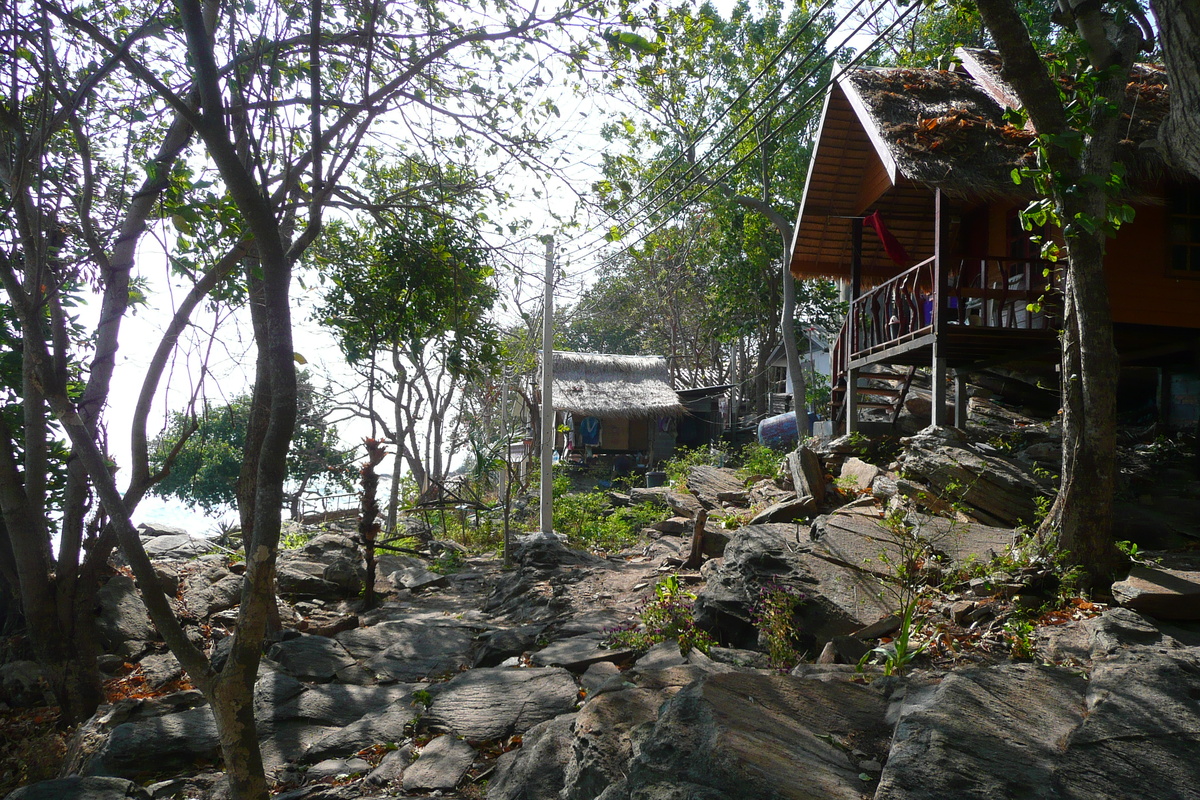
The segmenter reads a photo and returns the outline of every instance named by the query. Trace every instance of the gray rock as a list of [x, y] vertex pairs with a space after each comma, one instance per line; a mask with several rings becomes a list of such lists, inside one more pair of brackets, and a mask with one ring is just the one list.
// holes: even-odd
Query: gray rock
[[371, 769], [369, 763], [360, 758], [351, 758], [347, 759], [327, 759], [311, 766], [304, 775], [310, 780], [317, 780], [368, 773]]
[[354, 658], [336, 641], [326, 637], [304, 634], [300, 634], [291, 638], [273, 644], [267, 652], [267, 657], [278, 663], [283, 671], [302, 681], [328, 682], [334, 679], [339, 672], [355, 664]]
[[51, 780], [38, 782], [21, 787], [8, 794], [4, 800], [150, 800], [151, 796], [139, 785], [123, 778], [92, 776], [73, 776]]
[[422, 749], [418, 758], [404, 772], [402, 781], [405, 791], [415, 791], [452, 790], [457, 787], [474, 761], [475, 751], [470, 745], [453, 735], [443, 735], [432, 740]]
[[824, 472], [819, 456], [807, 445], [803, 445], [788, 455], [787, 462], [797, 496], [812, 496], [819, 507], [826, 500], [826, 484]]
[[205, 619], [214, 614], [237, 606], [240, 602], [242, 578], [221, 566], [212, 565], [197, 570], [186, 576], [182, 583], [184, 603], [188, 609], [200, 619]]
[[861, 799], [872, 787], [860, 778], [860, 761], [884, 759], [892, 727], [886, 722], [887, 700], [879, 689], [841, 681], [821, 681], [781, 676], [734, 672], [706, 676], [681, 690], [661, 708], [656, 724], [635, 742], [636, 753], [629, 763], [627, 785], [630, 797], [727, 797], [742, 800], [774, 800], [781, 797]]
[[365, 568], [355, 559], [340, 556], [334, 558], [326, 564], [322, 572], [322, 578], [338, 588], [343, 597], [356, 597], [362, 590], [365, 579]]
[[578, 696], [578, 687], [568, 671], [558, 668], [540, 668], [518, 669], [495, 668], [470, 670], [451, 680], [434, 699], [429, 710], [429, 718], [472, 740], [489, 740], [522, 733], [540, 722], [574, 710]]
[[815, 499], [811, 496], [805, 496], [800, 498], [778, 502], [760, 511], [750, 520], [749, 524], [785, 523], [807, 518], [816, 513], [817, 507]]
[[669, 487], [663, 486], [648, 488], [636, 487], [631, 490], [629, 496], [630, 503], [635, 505], [645, 503], [666, 507], [668, 506], [667, 495], [670, 490]]
[[603, 559], [584, 552], [572, 549], [557, 538], [548, 538], [541, 535], [520, 540], [514, 549], [513, 558], [516, 563], [525, 569], [550, 569], [562, 566], [587, 565], [597, 565], [605, 563]]
[[139, 664], [143, 676], [150, 687], [157, 689], [182, 676], [182, 668], [175, 656], [169, 652], [151, 654], [142, 658]]
[[[350, 724], [331, 730], [307, 745], [303, 754], [303, 760], [310, 761], [348, 755], [373, 745], [403, 741], [415, 720], [420, 716], [422, 705], [414, 701], [410, 693], [403, 698], [379, 707]], [[413, 689], [411, 684], [404, 688]]]
[[590, 665], [579, 678], [582, 687], [589, 697], [610, 680], [622, 674], [618, 666], [610, 662], [597, 662]]
[[316, 598], [322, 600], [334, 600], [341, 599], [343, 594], [337, 585], [324, 579], [325, 564], [292, 556], [285, 557], [282, 553], [277, 568], [277, 583], [280, 594], [288, 598]]
[[560, 800], [566, 765], [572, 754], [575, 713], [561, 715], [538, 724], [524, 734], [522, 747], [505, 753], [497, 760], [495, 773], [488, 786], [488, 800]]
[[952, 672], [931, 692], [903, 706], [876, 798], [1010, 798], [1111, 797], [1114, 789], [1126, 797], [1129, 785], [1159, 785], [1143, 774], [1136, 784], [1117, 784], [1093, 774], [1085, 793], [1066, 792], [1055, 776], [1059, 765], [1073, 761], [1072, 741], [1084, 720], [1088, 682], [1070, 670], [1026, 665], [1005, 665], [998, 668]]
[[478, 645], [471, 667], [494, 667], [508, 659], [537, 649], [537, 639], [546, 626], [535, 624], [502, 629], [479, 636]]
[[365, 780], [369, 784], [376, 786], [388, 786], [394, 784], [400, 780], [405, 769], [412, 763], [414, 750], [412, 743], [408, 743], [388, 753], [387, 753], [377, 766], [367, 776]]
[[1122, 606], [1163, 620], [1200, 620], [1200, 572], [1172, 570], [1135, 564], [1126, 579], [1113, 584], [1111, 589], [1114, 599]]
[[106, 650], [114, 651], [123, 643], [130, 640], [143, 641], [156, 638], [156, 631], [150, 619], [132, 578], [122, 575], [114, 575], [98, 591], [97, 600], [100, 610], [97, 620], [98, 633]]
[[865, 491], [870, 489], [875, 479], [881, 472], [880, 468], [855, 457], [850, 457], [843, 462], [840, 473], [841, 478], [853, 481], [860, 491]]
[[962, 501], [970, 507], [970, 513], [982, 523], [1010, 528], [1033, 520], [1036, 510], [1033, 498], [1047, 492], [1048, 488], [1029, 466], [1015, 459], [999, 455], [980, 453], [969, 444], [962, 433], [954, 429], [929, 427], [912, 437], [902, 440], [905, 449], [899, 460], [903, 470], [928, 484], [934, 495], [945, 501]]
[[806, 601], [799, 606], [797, 620], [804, 646], [814, 657], [825, 642], [835, 635], [850, 633], [887, 612], [879, 598], [879, 585], [861, 573], [814, 556], [810, 551], [813, 545], [796, 543], [793, 525], [774, 524], [746, 526], [737, 532], [726, 549], [722, 562], [698, 594], [695, 606], [695, 616], [698, 626], [715, 633], [718, 640], [731, 647], [753, 649], [758, 645], [758, 632], [753, 623], [753, 608], [763, 587], [772, 584], [788, 587], [806, 596]]
[[139, 537], [146, 538], [153, 538], [161, 536], [183, 536], [190, 537], [191, 535], [189, 531], [183, 527], [159, 522], [151, 522], [149, 523], [142, 523], [137, 526]]
[[475, 633], [473, 629], [461, 626], [449, 626], [391, 622], [340, 633], [334, 638], [370, 672], [380, 680], [401, 681], [427, 680], [456, 672], [463, 667], [470, 665]]
[[117, 725], [85, 767], [82, 774], [133, 778], [147, 772], [158, 773], [191, 768], [199, 759], [213, 759], [219, 756], [219, 740], [215, 721], [211, 711], [206, 705], [176, 713], [171, 713], [135, 720]]
[[585, 704], [577, 715], [574, 726], [575, 739], [572, 748], [572, 755], [565, 770], [562, 800], [590, 800], [596, 797], [610, 784], [625, 776], [630, 758], [634, 755], [631, 732], [641, 725], [655, 722], [663, 698], [659, 693], [645, 689], [633, 688], [601, 694]]
[[720, 508], [722, 502], [745, 503], [747, 496], [745, 484], [735, 470], [704, 465], [698, 465], [690, 468], [686, 481], [687, 489], [698, 497], [704, 508]]
[[449, 582], [447, 576], [433, 572], [420, 566], [411, 566], [392, 572], [388, 577], [394, 586], [416, 591], [435, 586], [446, 586]]
[[534, 663], [543, 666], [559, 666], [574, 672], [581, 672], [594, 662], [623, 662], [632, 658], [634, 651], [626, 649], [609, 649], [602, 647], [603, 637], [598, 635], [583, 635], [559, 640], [534, 653], [532, 657]]
[[152, 559], [173, 560], [188, 560], [207, 553], [211, 548], [210, 543], [203, 539], [195, 538], [187, 534], [165, 534], [142, 539], [143, 546], [147, 553]]
[[29, 660], [17, 660], [0, 665], [0, 701], [12, 707], [30, 707], [44, 705], [54, 705], [53, 696], [48, 687], [43, 681], [41, 669], [37, 663]]

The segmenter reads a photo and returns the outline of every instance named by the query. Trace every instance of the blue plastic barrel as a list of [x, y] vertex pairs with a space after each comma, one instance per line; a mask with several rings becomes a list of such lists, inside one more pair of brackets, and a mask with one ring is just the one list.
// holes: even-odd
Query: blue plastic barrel
[[795, 412], [793, 411], [763, 419], [758, 425], [757, 436], [759, 443], [777, 450], [789, 450], [797, 445], [798, 441]]

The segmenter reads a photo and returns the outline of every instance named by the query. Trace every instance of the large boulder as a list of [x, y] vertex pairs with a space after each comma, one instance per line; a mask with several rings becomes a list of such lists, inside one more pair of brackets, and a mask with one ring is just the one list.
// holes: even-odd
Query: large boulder
[[410, 766], [405, 769], [403, 776], [403, 786], [406, 791], [449, 791], [455, 789], [474, 761], [475, 751], [470, 745], [452, 735], [443, 735], [432, 740], [423, 748], [417, 760]]
[[631, 734], [636, 727], [656, 721], [663, 698], [659, 692], [638, 688], [603, 693], [586, 703], [576, 717], [571, 757], [565, 771], [562, 800], [593, 800], [610, 784], [624, 777], [633, 753]]
[[242, 577], [234, 574], [219, 564], [206, 564], [186, 575], [182, 582], [183, 599], [187, 610], [200, 619], [205, 619], [215, 613], [232, 608], [240, 603], [242, 584]]
[[933, 494], [944, 501], [964, 503], [973, 517], [986, 524], [1010, 528], [1034, 522], [1036, 511], [1035, 497], [1047, 495], [1052, 488], [1047, 478], [1039, 476], [1026, 464], [998, 453], [986, 453], [980, 448], [970, 443], [962, 432], [952, 428], [928, 427], [914, 436], [903, 440], [904, 450], [899, 459], [902, 471], [919, 479], [930, 486]]
[[848, 634], [886, 614], [888, 610], [879, 598], [882, 589], [878, 580], [863, 572], [820, 558], [813, 554], [814, 544], [797, 542], [794, 524], [747, 525], [734, 533], [719, 565], [711, 573], [695, 604], [695, 617], [698, 625], [715, 633], [719, 641], [730, 646], [753, 649], [758, 646], [759, 633], [754, 625], [755, 607], [764, 588], [774, 585], [787, 588], [804, 595], [806, 601], [799, 606], [795, 620], [805, 646], [814, 658], [823, 644], [834, 636]]
[[819, 456], [808, 445], [803, 445], [788, 455], [787, 462], [797, 496], [802, 497], [811, 495], [818, 506], [824, 503], [826, 498], [826, 484], [824, 470]]
[[488, 786], [488, 800], [560, 800], [560, 793], [564, 786], [566, 765], [572, 754], [574, 713], [567, 713], [537, 724], [523, 735], [521, 747], [505, 753], [496, 761], [496, 770]]
[[663, 706], [653, 727], [640, 736], [636, 754], [629, 763], [624, 793], [615, 796], [666, 798], [737, 798], [741, 800], [775, 800], [779, 798], [860, 800], [870, 789], [887, 750], [891, 727], [887, 720], [886, 682], [873, 686], [772, 675], [732, 672], [710, 675], [687, 686]]

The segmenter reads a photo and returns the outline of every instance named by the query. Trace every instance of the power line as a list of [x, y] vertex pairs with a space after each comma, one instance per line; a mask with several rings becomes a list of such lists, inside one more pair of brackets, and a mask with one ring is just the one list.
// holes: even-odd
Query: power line
[[[780, 124], [766, 134], [761, 141], [744, 156], [701, 189], [697, 196], [687, 201], [676, 210], [621, 250], [630, 250], [659, 230], [702, 197], [711, 189], [756, 154], [766, 144], [771, 141], [803, 114], [816, 100], [820, 99], [831, 84], [860, 62], [896, 27], [910, 14], [916, 3], [902, 10], [894, 20], [858, 55], [840, 69], [836, 75], [832, 75], [791, 114]], [[580, 249], [570, 255], [577, 255], [582, 251], [582, 258], [599, 252], [605, 243], [601, 241], [589, 250]], [[704, 176], [701, 172], [695, 176], [681, 189], [681, 193], [695, 185]], [[645, 215], [647, 220], [668, 206], [665, 202]], [[833, 53], [829, 53], [818, 65], [817, 69], [833, 58]], [[787, 98], [783, 98], [772, 108], [773, 112]], [[859, 25], [855, 33], [869, 20], [870, 16]], [[853, 32], [843, 40], [842, 47], [847, 43]], [[599, 265], [588, 268], [584, 273], [594, 271]], [[729, 152], [732, 146], [723, 151], [722, 155]], [[872, 15], [878, 13], [878, 8]]]
[[[689, 167], [673, 185], [693, 174], [697, 175], [682, 188], [689, 189], [703, 174], [701, 168], [707, 161], [724, 156], [749, 136], [753, 129], [744, 132], [734, 143], [722, 148], [723, 142], [736, 134], [739, 129], [752, 120], [754, 114], [806, 65], [815, 53], [819, 53], [866, 0], [858, 0], [835, 24], [817, 46], [813, 48], [775, 84], [773, 91], [769, 92], [751, 109], [744, 114], [739, 122], [720, 136], [703, 156]], [[652, 208], [655, 202], [669, 193], [673, 187], [667, 187], [629, 215], [622, 225], [628, 225], [629, 221], [641, 216], [648, 218], [665, 208], [668, 202], [663, 202]], [[826, 54], [798, 85], [776, 100], [769, 113], [771, 113], [797, 93], [809, 79], [819, 71], [833, 56], [832, 52]], [[859, 32], [871, 19], [882, 11], [883, 5], [877, 7], [861, 21], [856, 29], [845, 36], [835, 51], [845, 47], [851, 38]], [[568, 253], [567, 258], [582, 255], [591, 256], [607, 243], [607, 237], [599, 241], [589, 249], [585, 246]], [[794, 37], [776, 55], [772, 62], [776, 62], [799, 37]], [[661, 180], [666, 172], [665, 168], [648, 181], [646, 185], [651, 186]], [[829, 84], [825, 82], [815, 95], [819, 96]], [[868, 52], [879, 42], [878, 37], [864, 53]], [[750, 153], [758, 152], [755, 147]], [[814, 15], [806, 24], [814, 20]], [[807, 108], [807, 104], [802, 106], [802, 110]], [[678, 158], [670, 163], [678, 163]]]

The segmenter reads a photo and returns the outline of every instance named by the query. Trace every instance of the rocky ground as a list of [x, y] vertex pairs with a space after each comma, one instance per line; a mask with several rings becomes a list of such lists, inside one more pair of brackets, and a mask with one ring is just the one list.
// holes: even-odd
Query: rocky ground
[[[555, 539], [525, 538], [510, 570], [494, 558], [454, 554], [453, 543], [434, 543], [430, 558], [382, 557], [377, 587], [385, 599], [370, 612], [358, 609], [364, 566], [355, 542], [334, 526], [280, 558], [279, 582], [286, 627], [266, 651], [255, 696], [263, 751], [280, 798], [299, 800], [433, 796], [503, 800], [714, 800], [724, 798], [1200, 798], [1200, 537], [1195, 468], [1158, 444], [1123, 450], [1122, 531], [1135, 533], [1160, 563], [1144, 562], [1110, 592], [1079, 598], [1039, 543], [1014, 531], [1051, 489], [1054, 431], [994, 404], [973, 401], [971, 432], [923, 430], [889, 451], [848, 436], [790, 454], [784, 478], [746, 485], [730, 470], [694, 467], [685, 486], [613, 495], [615, 503], [653, 502], [673, 510], [635, 549], [608, 556], [577, 552]], [[59, 780], [30, 784], [8, 798], [215, 798], [225, 796], [211, 713], [155, 637], [130, 578], [118, 571], [103, 588], [102, 627], [113, 702], [72, 736]], [[146, 532], [146, 541], [195, 636], [218, 654], [234, 620], [239, 566], [183, 534]], [[706, 654], [664, 642], [646, 652], [601, 646], [607, 631], [636, 623], [660, 580], [671, 574], [694, 599], [694, 622], [718, 641]], [[796, 633], [783, 643], [806, 655], [799, 665], [772, 663], [773, 636], [763, 621], [763, 597], [780, 593], [803, 598], [789, 617]], [[18, 660], [0, 671], [9, 715], [31, 714], [41, 700], [34, 666]], [[684, 569], [701, 509], [703, 566]], [[921, 622], [907, 628], [895, 612], [907, 600]], [[428, 571], [433, 557], [460, 568], [447, 576]], [[905, 664], [905, 634], [921, 653]]]

